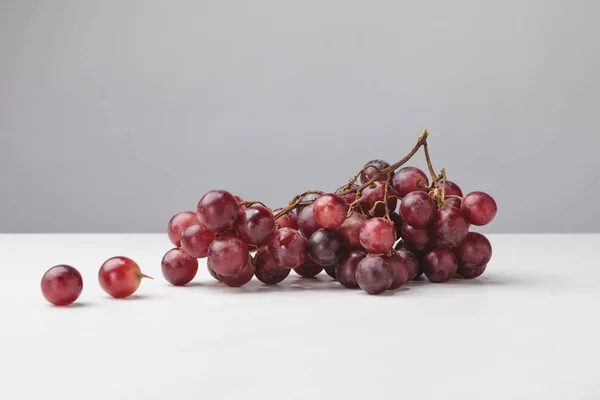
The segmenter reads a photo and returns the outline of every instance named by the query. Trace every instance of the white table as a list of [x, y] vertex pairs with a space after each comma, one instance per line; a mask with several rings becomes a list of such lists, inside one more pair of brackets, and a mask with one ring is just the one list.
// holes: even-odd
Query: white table
[[[202, 263], [196, 280], [184, 289], [171, 286], [162, 279], [159, 260], [170, 246], [165, 235], [0, 235], [1, 266], [0, 399], [114, 400], [119, 399], [383, 399], [543, 399], [572, 400], [600, 398], [600, 260], [600, 235], [489, 235], [495, 252], [487, 271], [480, 279], [439, 284], [420, 281], [390, 295], [374, 296], [343, 288], [325, 276], [313, 281], [292, 275], [278, 287], [266, 287], [255, 280], [242, 289], [226, 288], [212, 280]], [[97, 282], [97, 270], [104, 260], [113, 255], [128, 255], [157, 280], [146, 280], [130, 300], [113, 300], [102, 292]], [[75, 307], [59, 308], [49, 305], [43, 298], [38, 284], [47, 267], [63, 262], [79, 268], [84, 278], [84, 290]]]

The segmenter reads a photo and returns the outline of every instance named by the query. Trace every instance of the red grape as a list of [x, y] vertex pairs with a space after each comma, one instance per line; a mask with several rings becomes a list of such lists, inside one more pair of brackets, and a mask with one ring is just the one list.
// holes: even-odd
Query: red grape
[[[397, 171], [396, 171], [392, 178], [392, 182], [391, 183], [399, 197], [403, 198], [408, 194], [415, 191], [427, 192], [428, 190], [429, 181], [425, 173], [420, 169], [413, 167], [405, 167]], [[423, 183], [425, 187], [419, 186], [419, 183]]]
[[395, 246], [396, 254], [403, 258], [408, 271], [409, 280], [414, 279], [419, 272], [419, 261], [416, 255], [405, 247], [403, 242], [400, 242]]
[[336, 228], [342, 224], [346, 218], [349, 208], [344, 199], [334, 194], [325, 194], [315, 201], [313, 209], [314, 217], [321, 227], [331, 229]]
[[489, 194], [482, 192], [471, 192], [464, 197], [462, 202], [461, 209], [466, 218], [471, 224], [479, 226], [485, 225], [491, 222], [497, 214], [497, 206], [495, 201]]
[[247, 208], [241, 213], [236, 222], [236, 230], [239, 237], [247, 243], [259, 247], [267, 243], [275, 231], [276, 227], [275, 226], [276, 223], [272, 211], [261, 205], [255, 204]]
[[370, 294], [379, 294], [389, 289], [392, 284], [394, 279], [393, 274], [390, 268], [383, 257], [379, 256], [374, 256], [372, 257], [366, 257], [358, 263], [356, 270], [356, 281], [361, 289]]
[[323, 271], [323, 267], [318, 265], [307, 255], [305, 255], [304, 261], [302, 265], [293, 269], [299, 275], [307, 278], [311, 278], [317, 275], [322, 271]]
[[391, 250], [396, 240], [396, 231], [393, 223], [383, 218], [372, 218], [365, 223], [360, 232], [360, 243], [366, 250], [372, 253], [385, 253]]
[[256, 266], [255, 274], [258, 280], [265, 284], [270, 285], [276, 284], [284, 280], [289, 274], [291, 270], [290, 269], [281, 267], [277, 265], [274, 259], [270, 254], [267, 246], [263, 246], [257, 251], [255, 258], [255, 268]]
[[327, 266], [323, 268], [327, 275], [328, 275], [335, 280], [337, 279], [336, 272], [336, 266]]
[[[348, 205], [352, 203], [356, 200], [357, 192], [351, 192], [344, 195], [340, 196], [345, 202]], [[335, 193], [337, 194], [342, 191], [348, 188], [352, 189], [356, 189], [360, 186], [356, 184], [351, 184], [350, 186], [344, 185], [338, 188]]]
[[115, 298], [124, 298], [129, 296], [135, 292], [139, 287], [142, 278], [150, 278], [141, 272], [140, 268], [136, 262], [127, 257], [117, 256], [106, 260], [102, 265], [99, 271], [98, 277], [101, 288], [110, 295]]
[[403, 241], [408, 249], [413, 251], [420, 252], [427, 250], [435, 244], [436, 239], [434, 233], [430, 227], [422, 228], [415, 228], [408, 224], [404, 224], [401, 229], [401, 237]]
[[[286, 227], [294, 229], [298, 229], [298, 216], [293, 210], [279, 217], [275, 222], [280, 228]], [[272, 211], [274, 215], [280, 212], [284, 208], [278, 208]]]
[[366, 218], [361, 214], [354, 211], [337, 229], [337, 231], [343, 238], [348, 248], [353, 250], [357, 250], [362, 249], [362, 245], [360, 243], [360, 231], [366, 222]]
[[181, 246], [188, 255], [194, 258], [202, 258], [207, 257], [209, 247], [216, 237], [215, 233], [207, 230], [206, 228], [199, 224], [194, 224], [185, 229], [181, 236]]
[[450, 198], [445, 200], [447, 206], [452, 207], [459, 208], [460, 210], [462, 202], [460, 199], [456, 198]]
[[169, 239], [175, 246], [179, 247], [182, 233], [186, 228], [193, 224], [198, 224], [198, 218], [196, 213], [191, 211], [186, 212], [182, 212], [177, 214], [172, 217], [168, 224], [168, 235]]
[[439, 180], [437, 186], [441, 193], [442, 189], [444, 189], [444, 198], [447, 198], [447, 196], [461, 196], [462, 198], [463, 193], [460, 187], [455, 183], [451, 181], [446, 181], [444, 187], [443, 181]]
[[445, 282], [453, 278], [456, 274], [458, 265], [457, 262], [457, 258], [453, 251], [449, 247], [443, 246], [437, 246], [433, 248], [422, 257], [421, 262], [424, 272], [428, 279], [432, 282], [438, 283]]
[[198, 263], [197, 259], [192, 257], [187, 254], [181, 249], [175, 248], [170, 250], [164, 255], [161, 263], [161, 267], [164, 278], [170, 283], [176, 286], [183, 286], [190, 282], [196, 275], [198, 268]]
[[431, 223], [435, 219], [437, 209], [435, 201], [426, 193], [417, 191], [418, 192], [412, 192], [406, 195], [401, 202], [400, 207], [400, 214], [403, 221], [412, 226], [418, 228], [422, 228]]
[[228, 286], [233, 287], [240, 287], [246, 284], [251, 280], [254, 275], [255, 271], [255, 267], [251, 259], [249, 258], [245, 266], [239, 271], [235, 274], [230, 276], [224, 276], [218, 275], [219, 280]]
[[437, 240], [437, 244], [452, 247], [460, 245], [469, 232], [470, 225], [467, 221], [460, 209], [453, 207], [446, 207], [439, 210], [435, 218], [434, 229]]
[[207, 259], [207, 268], [211, 276], [215, 279], [220, 282], [221, 280], [217, 273], [213, 271], [213, 270], [210, 265], [210, 264]]
[[[305, 203], [313, 201], [313, 202], [317, 200], [321, 195], [317, 193], [307, 193], [298, 199], [299, 203]], [[304, 205], [298, 205], [296, 208], [298, 216], [300, 216], [300, 212], [306, 207], [308, 206]]]
[[413, 277], [409, 275], [413, 272], [409, 271], [409, 267], [410, 261], [408, 261], [400, 255], [395, 253], [389, 257], [385, 257], [385, 261], [392, 272], [393, 277], [393, 281], [388, 290], [394, 290], [398, 288], [407, 282]]
[[484, 267], [490, 261], [492, 254], [492, 249], [491, 244], [485, 236], [477, 232], [469, 232], [461, 244], [454, 250], [458, 260], [459, 267], [472, 268]]
[[232, 276], [239, 272], [247, 263], [249, 256], [249, 252], [248, 245], [238, 237], [232, 234], [225, 234], [216, 238], [210, 246], [208, 253], [208, 261], [213, 269], [220, 277], [225, 276]]
[[82, 277], [78, 270], [71, 266], [67, 265], [56, 265], [45, 272], [42, 278], [41, 283], [42, 294], [47, 301], [57, 306], [65, 306], [70, 304], [77, 300], [81, 293], [83, 288], [83, 282]]
[[[360, 182], [364, 184], [366, 182], [374, 177], [385, 168], [389, 167], [390, 164], [385, 161], [378, 159], [373, 159], [365, 164], [364, 169], [360, 174]], [[384, 175], [379, 177], [376, 181], [385, 181], [387, 177], [384, 173]]]
[[344, 240], [336, 231], [328, 229], [322, 228], [313, 233], [308, 241], [307, 252], [315, 263], [321, 266], [334, 266], [340, 262], [344, 257], [346, 250]]
[[306, 251], [307, 245], [307, 240], [299, 231], [289, 228], [281, 228], [275, 232], [268, 244], [269, 248], [269, 252], [279, 266], [291, 269], [302, 265]]
[[[371, 214], [370, 211], [375, 205], [377, 201], [383, 201], [385, 196], [385, 190], [386, 182], [375, 182], [363, 190], [362, 193], [361, 207], [364, 213], [371, 215], [378, 217], [383, 217], [385, 214], [385, 205], [382, 203], [377, 204], [373, 213]], [[390, 212], [395, 210], [397, 205], [397, 197], [391, 197], [396, 195], [395, 189], [388, 185], [387, 200], [388, 208]]]
[[465, 279], [473, 279], [478, 277], [484, 273], [486, 269], [487, 265], [484, 265], [480, 267], [464, 267], [459, 265], [457, 272], [457, 275]]
[[316, 220], [314, 214], [314, 203], [303, 208], [300, 212], [298, 218], [298, 229], [304, 236], [309, 237], [317, 230], [321, 228], [320, 224]]
[[197, 211], [198, 221], [209, 230], [218, 233], [224, 232], [232, 229], [240, 213], [240, 208], [234, 196], [229, 192], [222, 190], [212, 190], [203, 195], [198, 204]]
[[356, 250], [349, 253], [343, 262], [336, 266], [335, 270], [335, 274], [338, 280], [344, 287], [349, 288], [358, 288], [358, 284], [356, 280], [356, 269], [359, 263], [366, 257], [366, 253], [364, 251]]

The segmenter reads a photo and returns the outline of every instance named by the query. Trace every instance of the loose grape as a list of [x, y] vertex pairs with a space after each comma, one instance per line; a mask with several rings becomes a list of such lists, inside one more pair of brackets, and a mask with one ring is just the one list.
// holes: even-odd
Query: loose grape
[[56, 265], [44, 273], [41, 282], [41, 288], [44, 298], [49, 302], [57, 306], [65, 306], [73, 303], [81, 294], [83, 287], [83, 282], [82, 277], [78, 270], [71, 266], [67, 265]]
[[110, 295], [115, 298], [124, 298], [133, 294], [139, 287], [142, 278], [150, 278], [141, 272], [140, 268], [137, 263], [128, 257], [118, 256], [106, 260], [102, 265], [99, 271], [98, 277], [101, 288]]

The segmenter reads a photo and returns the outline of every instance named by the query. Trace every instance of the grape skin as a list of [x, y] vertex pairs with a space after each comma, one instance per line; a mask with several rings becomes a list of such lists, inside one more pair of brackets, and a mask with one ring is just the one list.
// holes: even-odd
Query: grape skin
[[[352, 203], [356, 200], [356, 197], [357, 193], [355, 192], [350, 192], [340, 196], [345, 202], [348, 205]], [[351, 184], [350, 186], [344, 185], [335, 190], [335, 194], [337, 194], [342, 191], [348, 189], [355, 189], [359, 187], [359, 185], [355, 184]]]
[[427, 193], [415, 191], [405, 196], [401, 202], [400, 207], [400, 216], [405, 223], [417, 228], [422, 228], [430, 224], [435, 219], [437, 208], [435, 202]]
[[367, 220], [361, 213], [353, 212], [337, 229], [337, 231], [343, 238], [348, 248], [352, 250], [359, 250], [363, 248], [360, 242], [360, 232]]
[[[278, 218], [275, 222], [278, 227], [281, 228], [286, 227], [294, 229], [298, 229], [298, 217], [296, 213], [292, 210]], [[274, 215], [278, 214], [284, 208], [278, 208], [272, 211]]]
[[310, 237], [313, 233], [319, 229], [321, 229], [321, 225], [317, 222], [314, 216], [314, 203], [303, 208], [300, 212], [298, 219], [298, 230], [306, 237]]
[[460, 210], [454, 207], [446, 207], [439, 210], [435, 218], [434, 229], [437, 240], [437, 244], [453, 247], [460, 245], [467, 236], [469, 232], [470, 225]]
[[478, 268], [487, 265], [491, 258], [492, 254], [492, 246], [488, 239], [480, 233], [476, 232], [469, 232], [461, 244], [455, 250], [458, 259], [459, 267], [468, 268]]
[[240, 287], [246, 284], [251, 280], [254, 275], [255, 271], [255, 267], [250, 258], [244, 267], [234, 275], [228, 276], [218, 276], [219, 280], [228, 286], [233, 287]]
[[276, 227], [276, 223], [272, 211], [261, 205], [255, 204], [241, 212], [236, 222], [236, 231], [239, 237], [248, 244], [260, 247], [261, 246], [267, 243], [275, 231]]
[[209, 231], [200, 224], [194, 224], [185, 229], [181, 236], [181, 247], [190, 257], [197, 258], [203, 258], [207, 257], [209, 248], [216, 237], [215, 233]]
[[346, 218], [349, 208], [344, 199], [334, 194], [326, 194], [317, 199], [314, 204], [313, 211], [314, 218], [321, 227], [331, 229], [336, 228], [342, 224]]
[[269, 252], [279, 266], [291, 269], [302, 265], [306, 251], [307, 245], [307, 240], [299, 231], [289, 228], [281, 228], [275, 232], [268, 244], [269, 248]]
[[258, 280], [267, 285], [272, 285], [282, 282], [290, 273], [290, 269], [281, 267], [277, 265], [274, 259], [269, 252], [268, 245], [263, 247], [259, 248], [255, 256], [255, 275]]
[[175, 286], [183, 286], [193, 280], [197, 273], [198, 269], [198, 263], [197, 259], [190, 256], [180, 248], [173, 248], [164, 255], [161, 262], [161, 270], [164, 277], [168, 282]]
[[427, 250], [434, 245], [436, 240], [435, 235], [429, 227], [423, 228], [415, 228], [405, 223], [401, 229], [401, 237], [403, 241], [408, 249], [417, 252], [422, 252]]
[[346, 288], [355, 289], [359, 287], [356, 278], [356, 269], [359, 263], [366, 257], [366, 252], [358, 250], [354, 250], [349, 253], [343, 262], [336, 266], [335, 271], [335, 275], [340, 283]]
[[495, 218], [497, 211], [497, 206], [495, 201], [489, 194], [482, 192], [471, 192], [464, 197], [461, 206], [461, 210], [469, 222], [474, 225], [479, 226], [487, 225]]
[[216, 238], [209, 248], [208, 257], [211, 267], [220, 277], [225, 276], [232, 276], [239, 272], [247, 263], [249, 256], [249, 252], [248, 245], [238, 237], [232, 234], [226, 234]]
[[200, 223], [209, 230], [213, 232], [219, 233], [232, 230], [237, 219], [240, 213], [240, 208], [234, 196], [229, 192], [222, 190], [211, 190], [201, 197], [197, 207], [197, 216]]
[[[374, 159], [369, 161], [363, 166], [363, 170], [360, 174], [360, 182], [363, 184], [371, 179], [384, 169], [390, 166], [390, 164], [383, 160], [379, 159]], [[377, 179], [377, 181], [386, 181], [387, 178], [384, 174]]]
[[382, 218], [372, 218], [365, 223], [360, 231], [360, 244], [369, 252], [378, 254], [382, 253], [386, 253], [392, 249], [392, 247], [396, 241], [396, 227], [389, 220]]
[[391, 270], [382, 256], [373, 256], [371, 257], [366, 257], [358, 263], [356, 271], [356, 281], [361, 289], [370, 294], [379, 294], [384, 292], [389, 289], [393, 282], [393, 275]]
[[[426, 192], [428, 191], [429, 181], [425, 173], [420, 169], [413, 167], [405, 167], [395, 172], [393, 176], [391, 183], [396, 192], [399, 197], [403, 198], [411, 192], [419, 191]], [[418, 184], [422, 182], [425, 187], [422, 187]]]
[[389, 290], [394, 290], [400, 287], [411, 279], [410, 275], [409, 266], [410, 261], [408, 261], [397, 253], [396, 253], [384, 259], [392, 272], [393, 276], [393, 280], [391, 286], [390, 284]]
[[[377, 201], [383, 201], [385, 196], [385, 190], [386, 182], [376, 182], [363, 190], [361, 203], [360, 203], [363, 213], [377, 217], [383, 217], [385, 214], [385, 206], [383, 203], [379, 203], [375, 208], [374, 212], [371, 215], [370, 211], [375, 205]], [[392, 187], [388, 185], [387, 200], [388, 208], [390, 212], [395, 210], [397, 205], [397, 198], [395, 197], [396, 193]]]
[[430, 281], [436, 283], [440, 283], [445, 282], [451, 279], [456, 275], [458, 264], [457, 258], [453, 251], [449, 247], [443, 246], [436, 246], [424, 255], [421, 260], [421, 264], [425, 274]]
[[310, 278], [314, 277], [323, 271], [323, 267], [316, 264], [308, 255], [305, 255], [303, 264], [300, 266], [293, 269], [299, 275], [303, 277]]
[[340, 262], [344, 258], [346, 251], [344, 240], [336, 231], [328, 229], [322, 228], [312, 234], [308, 242], [307, 251], [311, 259], [317, 264], [324, 267], [329, 266], [334, 266]]
[[190, 226], [194, 224], [198, 224], [198, 219], [196, 213], [192, 211], [186, 211], [174, 215], [169, 222], [167, 230], [169, 239], [174, 246], [179, 247], [182, 233], [185, 230]]

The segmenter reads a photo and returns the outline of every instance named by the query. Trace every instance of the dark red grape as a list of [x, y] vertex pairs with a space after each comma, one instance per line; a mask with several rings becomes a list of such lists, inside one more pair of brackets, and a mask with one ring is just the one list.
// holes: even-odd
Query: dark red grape
[[416, 228], [409, 225], [405, 223], [401, 229], [401, 237], [404, 243], [408, 249], [417, 252], [421, 252], [427, 250], [435, 244], [436, 239], [435, 234], [430, 227], [422, 228]]
[[432, 197], [425, 192], [415, 191], [417, 192], [412, 192], [406, 195], [401, 202], [400, 207], [400, 216], [405, 223], [417, 228], [422, 228], [430, 224], [435, 218], [437, 209], [436, 204]]
[[44, 298], [49, 302], [57, 306], [65, 306], [73, 303], [80, 295], [83, 289], [83, 282], [81, 274], [74, 267], [67, 265], [56, 265], [44, 273], [41, 282], [41, 288]]
[[197, 259], [190, 256], [184, 251], [178, 248], [175, 248], [168, 251], [163, 257], [161, 263], [161, 267], [164, 278], [173, 285], [178, 286], [182, 286], [187, 284], [196, 276], [198, 268], [198, 263]]
[[[286, 227], [294, 229], [298, 229], [298, 217], [296, 213], [292, 210], [278, 218], [275, 222], [280, 228]], [[274, 215], [278, 214], [284, 208], [278, 208], [272, 211]]]
[[203, 195], [198, 204], [197, 211], [198, 221], [209, 230], [218, 233], [224, 232], [232, 229], [240, 213], [240, 208], [234, 196], [229, 192], [222, 190], [212, 190]]
[[452, 247], [460, 245], [463, 241], [469, 232], [470, 225], [467, 221], [460, 209], [453, 207], [445, 207], [438, 210], [434, 224], [434, 229], [437, 240], [437, 244]]
[[[317, 200], [321, 195], [317, 193], [307, 193], [299, 198], [299, 203], [305, 203], [313, 201], [313, 202]], [[300, 216], [300, 212], [306, 207], [308, 207], [305, 205], [298, 205], [296, 208], [297, 215]]]
[[[374, 212], [371, 214], [370, 211], [375, 205], [377, 201], [383, 201], [385, 196], [385, 182], [376, 182], [363, 190], [362, 193], [361, 207], [364, 213], [370, 215], [378, 217], [383, 217], [385, 214], [385, 206], [383, 203], [379, 203], [375, 208]], [[391, 197], [396, 195], [395, 189], [388, 185], [387, 198], [387, 203], [389, 211], [391, 212], [395, 210], [397, 205], [397, 197]]]
[[440, 191], [444, 190], [444, 198], [447, 198], [447, 196], [461, 196], [462, 198], [463, 193], [460, 187], [455, 183], [451, 181], [446, 181], [445, 186], [444, 185], [442, 180], [439, 180], [437, 186]]
[[270, 254], [267, 246], [259, 248], [255, 257], [255, 275], [258, 280], [267, 285], [271, 285], [279, 283], [285, 279], [289, 274], [291, 270], [288, 268], [284, 268], [277, 265], [274, 259]]
[[216, 272], [213, 271], [207, 259], [207, 268], [211, 276], [215, 279], [220, 282], [221, 280]]
[[476, 278], [480, 276], [485, 272], [487, 265], [484, 265], [480, 267], [463, 267], [459, 265], [458, 269], [457, 270], [457, 275], [465, 279], [472, 279]]
[[209, 247], [216, 237], [215, 233], [207, 230], [206, 228], [199, 224], [192, 224], [181, 234], [181, 246], [188, 255], [195, 258], [202, 258], [207, 257]]
[[295, 272], [302, 277], [311, 278], [317, 275], [323, 271], [323, 267], [318, 265], [306, 254], [303, 264], [301, 266], [294, 268]]
[[492, 246], [488, 239], [483, 235], [477, 232], [469, 232], [461, 244], [454, 250], [458, 260], [459, 267], [472, 268], [482, 267], [488, 264], [492, 255]]
[[228, 286], [233, 287], [240, 287], [244, 285], [250, 281], [254, 275], [255, 271], [255, 267], [251, 259], [249, 258], [245, 266], [239, 271], [235, 274], [230, 276], [224, 276], [218, 275], [220, 281]]
[[325, 272], [332, 278], [335, 279], [337, 279], [336, 272], [336, 266], [326, 266], [328, 267], [324, 267]]
[[354, 250], [358, 250], [362, 249], [362, 245], [360, 243], [360, 232], [367, 220], [361, 213], [353, 212], [337, 229], [337, 231], [343, 238], [347, 245], [348, 249]]
[[408, 279], [410, 280], [415, 278], [419, 272], [419, 261], [417, 256], [413, 252], [402, 246], [402, 242], [400, 242], [395, 246], [396, 254], [402, 258], [408, 271]]
[[457, 198], [450, 198], [445, 200], [446, 204], [446, 205], [450, 207], [461, 208], [461, 204], [462, 204], [461, 200]]
[[310, 204], [302, 209], [298, 217], [298, 229], [304, 236], [309, 237], [317, 230], [321, 228], [320, 224], [316, 221], [314, 214], [314, 204]]
[[115, 298], [124, 298], [129, 296], [135, 292], [139, 287], [142, 278], [149, 277], [142, 273], [137, 263], [128, 257], [118, 256], [109, 259], [103, 263], [99, 271], [98, 277], [101, 288], [110, 295]]
[[396, 240], [396, 233], [395, 226], [389, 220], [382, 218], [372, 218], [365, 223], [360, 232], [360, 236], [359, 236], [361, 245], [368, 251], [372, 253], [385, 253], [391, 250]]
[[344, 258], [346, 251], [344, 240], [340, 234], [333, 230], [322, 228], [313, 233], [308, 241], [307, 251], [309, 255], [316, 264], [323, 266], [334, 266], [340, 262]]
[[226, 234], [216, 238], [210, 246], [208, 253], [208, 260], [212, 268], [220, 277], [225, 276], [232, 276], [239, 272], [247, 263], [249, 256], [249, 252], [248, 245], [238, 237], [232, 234]]
[[[374, 177], [380, 172], [384, 169], [390, 166], [390, 164], [383, 160], [379, 159], [373, 159], [365, 164], [363, 167], [364, 169], [360, 174], [360, 182], [364, 184], [365, 183]], [[387, 178], [385, 174], [376, 179], [379, 181], [385, 181]]]
[[313, 209], [313, 214], [315, 219], [321, 227], [331, 229], [336, 228], [342, 224], [346, 218], [349, 208], [345, 201], [340, 197], [334, 194], [325, 194], [315, 201]]
[[389, 289], [392, 284], [394, 279], [393, 274], [390, 268], [383, 257], [379, 256], [374, 256], [372, 257], [366, 257], [358, 263], [356, 270], [356, 281], [361, 289], [370, 294], [379, 294]]
[[404, 222], [400, 216], [397, 212], [393, 212], [391, 213], [390, 214], [390, 218], [394, 225], [396, 229], [396, 233], [397, 237], [400, 237], [401, 233], [401, 229]]
[[[352, 193], [347, 193], [344, 195], [340, 196], [345, 202], [348, 205], [352, 203], [356, 200], [356, 197], [357, 193], [355, 192], [350, 192]], [[350, 186], [344, 185], [338, 188], [335, 192], [337, 194], [342, 191], [346, 189], [355, 189], [359, 187], [359, 185], [355, 184], [351, 184]]]
[[425, 274], [430, 281], [437, 283], [445, 282], [453, 278], [456, 274], [458, 265], [457, 262], [457, 258], [451, 248], [444, 246], [436, 246], [422, 256], [421, 263]]
[[174, 245], [178, 247], [180, 246], [180, 241], [182, 233], [186, 228], [193, 224], [198, 224], [198, 218], [196, 213], [192, 211], [188, 211], [186, 212], [182, 212], [177, 214], [172, 217], [168, 224], [168, 237], [171, 242]]
[[388, 290], [394, 290], [398, 288], [407, 282], [413, 277], [409, 275], [413, 272], [409, 270], [409, 266], [410, 262], [400, 255], [395, 253], [388, 257], [384, 258], [388, 266], [392, 272], [393, 277], [393, 281]]
[[269, 248], [269, 252], [279, 266], [291, 269], [302, 265], [307, 247], [307, 239], [297, 230], [289, 228], [281, 228], [275, 232], [268, 244]]
[[238, 218], [236, 222], [236, 230], [239, 237], [247, 243], [259, 247], [267, 243], [275, 231], [275, 225], [276, 223], [272, 211], [262, 205], [254, 204], [243, 211]]
[[[428, 190], [429, 181], [425, 173], [420, 169], [413, 167], [405, 167], [397, 171], [396, 171], [392, 178], [391, 184], [399, 197], [403, 198], [408, 194], [415, 191], [427, 192]], [[425, 187], [422, 187], [418, 184], [422, 182]]]
[[479, 226], [485, 225], [491, 222], [497, 214], [497, 206], [495, 201], [489, 194], [482, 192], [471, 192], [464, 197], [462, 202], [461, 209], [466, 218], [471, 224]]
[[356, 278], [356, 269], [359, 263], [366, 257], [366, 253], [364, 251], [356, 250], [349, 253], [348, 254], [344, 261], [337, 265], [335, 269], [335, 274], [338, 280], [344, 287], [353, 289], [359, 287]]

